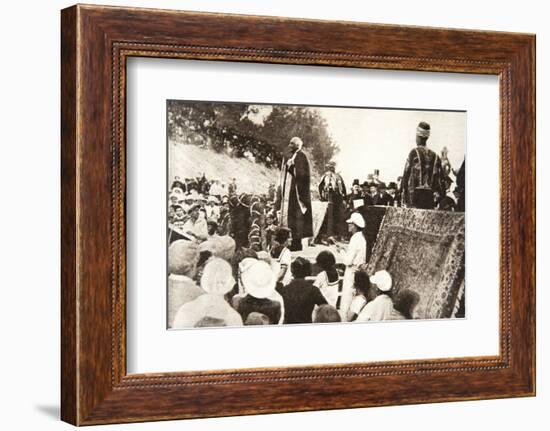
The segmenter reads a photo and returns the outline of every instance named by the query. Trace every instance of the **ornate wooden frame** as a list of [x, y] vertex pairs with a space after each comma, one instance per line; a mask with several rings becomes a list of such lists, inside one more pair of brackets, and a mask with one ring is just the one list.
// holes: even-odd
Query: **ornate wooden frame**
[[[535, 395], [535, 35], [322, 21], [77, 5], [62, 11], [61, 41], [62, 53], [62, 153], [62, 344], [61, 415], [63, 420], [78, 425], [359, 407]], [[493, 357], [446, 358], [430, 360], [256, 369], [127, 375], [125, 353], [125, 137], [126, 59], [132, 56], [337, 66], [364, 68], [493, 74], [500, 77], [501, 134], [500, 355]]]

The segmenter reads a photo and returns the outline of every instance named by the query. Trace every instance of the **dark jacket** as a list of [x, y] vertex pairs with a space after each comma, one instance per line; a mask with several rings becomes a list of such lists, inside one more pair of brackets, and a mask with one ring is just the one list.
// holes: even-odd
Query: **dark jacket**
[[[312, 208], [310, 190], [310, 167], [307, 157], [302, 151], [298, 151], [295, 157], [293, 166], [287, 168], [287, 172], [290, 176], [291, 181], [288, 208], [288, 228], [292, 229], [293, 236], [300, 238], [304, 238], [313, 236]], [[302, 213], [298, 199], [305, 205], [306, 212]]]
[[387, 193], [377, 193], [372, 199], [374, 205], [393, 206], [394, 198], [393, 200], [392, 196]]
[[280, 286], [276, 289], [283, 298], [285, 309], [284, 324], [308, 323], [312, 323], [312, 313], [315, 305], [320, 305], [328, 303], [320, 290], [309, 281], [302, 279], [295, 279], [285, 286]]

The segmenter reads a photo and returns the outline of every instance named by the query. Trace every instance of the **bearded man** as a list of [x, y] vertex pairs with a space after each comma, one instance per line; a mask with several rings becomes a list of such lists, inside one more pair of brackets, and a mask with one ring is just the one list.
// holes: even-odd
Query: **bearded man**
[[288, 227], [292, 233], [292, 243], [290, 247], [290, 251], [295, 251], [302, 250], [302, 238], [313, 237], [313, 228], [310, 183], [310, 166], [306, 154], [302, 151], [303, 143], [299, 137], [293, 137], [290, 141], [288, 147], [288, 157], [283, 160], [281, 168], [280, 185], [280, 190], [281, 198], [279, 202], [279, 206], [281, 226]]

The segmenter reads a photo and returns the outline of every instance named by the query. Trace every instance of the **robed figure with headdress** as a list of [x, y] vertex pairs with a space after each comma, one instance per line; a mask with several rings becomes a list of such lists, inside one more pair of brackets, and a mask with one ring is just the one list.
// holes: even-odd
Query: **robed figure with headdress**
[[325, 218], [321, 230], [321, 235], [329, 237], [338, 236], [342, 237], [346, 235], [347, 231], [345, 208], [345, 204], [347, 196], [345, 184], [341, 175], [335, 171], [336, 164], [331, 161], [327, 163], [327, 170], [321, 179], [318, 188], [321, 201], [327, 202], [327, 208]]
[[289, 228], [292, 233], [292, 243], [290, 249], [294, 251], [302, 249], [302, 238], [313, 237], [313, 231], [312, 210], [310, 188], [310, 168], [308, 158], [302, 150], [303, 143], [300, 138], [295, 137], [290, 140], [289, 147], [289, 157], [282, 162], [279, 188], [280, 196], [279, 202], [280, 220], [280, 225]]
[[416, 142], [417, 146], [411, 150], [407, 158], [401, 184], [402, 190], [403, 203], [408, 207], [428, 209], [433, 209], [435, 205], [434, 194], [437, 192], [440, 196], [444, 194], [445, 189], [444, 180], [446, 176], [443, 170], [440, 157], [433, 151], [425, 146], [430, 135], [430, 125], [424, 122], [420, 122], [416, 131]]

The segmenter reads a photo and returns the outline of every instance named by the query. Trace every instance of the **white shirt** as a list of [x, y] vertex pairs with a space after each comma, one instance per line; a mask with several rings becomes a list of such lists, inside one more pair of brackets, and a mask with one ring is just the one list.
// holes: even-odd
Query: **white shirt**
[[291, 253], [289, 249], [285, 247], [282, 251], [278, 259], [277, 260], [281, 267], [286, 264], [286, 271], [281, 281], [284, 285], [285, 285], [289, 284], [291, 280], [292, 282], [291, 265]]
[[349, 311], [357, 315], [358, 316], [366, 305], [368, 303], [367, 302], [366, 298], [362, 295], [356, 295], [353, 299], [350, 306]]
[[358, 322], [374, 321], [389, 320], [392, 318], [393, 307], [393, 303], [391, 298], [387, 295], [381, 294], [372, 301], [368, 303], [364, 307], [358, 316], [356, 320]]
[[347, 267], [351, 267], [356, 268], [365, 263], [366, 261], [366, 250], [367, 244], [364, 236], [362, 232], [355, 232], [352, 236], [348, 245], [347, 249], [343, 258], [343, 262]]
[[339, 286], [339, 278], [332, 282], [329, 281], [326, 271], [321, 271], [317, 276], [312, 285], [317, 286], [327, 301], [327, 303], [333, 306], [336, 306], [339, 294], [338, 290]]

